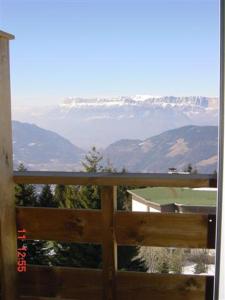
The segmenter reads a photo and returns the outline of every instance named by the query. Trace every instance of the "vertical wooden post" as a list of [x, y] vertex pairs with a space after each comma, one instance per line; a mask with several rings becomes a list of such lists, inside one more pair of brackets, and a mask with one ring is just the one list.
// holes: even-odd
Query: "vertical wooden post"
[[1, 272], [0, 270], [2, 300], [14, 300], [18, 299], [17, 294], [17, 272], [16, 265], [17, 261], [16, 248], [17, 235], [16, 235], [14, 191], [13, 176], [12, 136], [11, 129], [11, 107], [10, 84], [9, 55], [9, 40], [14, 38], [13, 36], [4, 32], [0, 31], [0, 250]]
[[107, 186], [101, 188], [101, 203], [103, 219], [103, 243], [102, 247], [103, 253], [103, 300], [116, 300], [115, 274], [117, 270], [117, 246], [115, 237], [114, 218], [114, 211], [116, 210], [117, 202], [117, 187]]

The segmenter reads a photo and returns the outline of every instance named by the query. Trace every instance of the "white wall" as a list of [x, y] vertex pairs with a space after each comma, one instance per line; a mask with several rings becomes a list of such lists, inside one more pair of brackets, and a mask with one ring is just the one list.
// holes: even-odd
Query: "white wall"
[[132, 199], [132, 211], [136, 211], [147, 212], [148, 210], [148, 206], [142, 203], [141, 203], [138, 201]]
[[142, 203], [136, 200], [132, 199], [132, 211], [148, 212], [160, 212], [160, 209], [156, 209], [152, 207], [149, 207], [149, 209], [148, 209], [148, 205]]
[[158, 209], [151, 207], [149, 207], [149, 211], [152, 212], [161, 212], [160, 208]]

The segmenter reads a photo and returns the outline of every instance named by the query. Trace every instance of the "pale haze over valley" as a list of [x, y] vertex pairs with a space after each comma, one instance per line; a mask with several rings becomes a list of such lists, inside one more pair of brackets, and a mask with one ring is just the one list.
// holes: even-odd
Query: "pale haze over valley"
[[168, 130], [187, 125], [217, 125], [218, 119], [218, 99], [210, 97], [199, 97], [195, 96], [191, 97], [157, 96], [147, 95], [137, 95], [135, 96], [125, 96], [110, 98], [69, 98], [64, 101], [58, 106], [44, 106], [40, 107], [24, 106], [13, 109], [13, 119], [16, 120], [35, 124], [46, 129], [52, 130], [67, 138], [73, 143], [81, 148], [88, 149], [92, 146], [96, 146], [101, 149], [106, 147], [110, 144], [121, 139], [145, 139]]

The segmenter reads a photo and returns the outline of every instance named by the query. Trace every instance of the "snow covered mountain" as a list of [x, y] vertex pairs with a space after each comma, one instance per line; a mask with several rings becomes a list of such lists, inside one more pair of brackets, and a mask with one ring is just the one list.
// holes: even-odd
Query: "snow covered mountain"
[[84, 98], [76, 98], [70, 97], [65, 100], [60, 106], [64, 109], [84, 108], [93, 107], [115, 107], [120, 106], [118, 107], [127, 106], [145, 106], [147, 107], [152, 106], [165, 108], [166, 107], [175, 107], [193, 109], [196, 111], [202, 108], [209, 109], [215, 109], [217, 104], [217, 98], [202, 97], [198, 96], [185, 97], [163, 96], [141, 95], [137, 95], [133, 97], [124, 97], [126, 96], [111, 98], [90, 98], [92, 99]]
[[59, 105], [54, 107], [38, 108], [15, 108], [13, 111], [13, 118], [21, 121], [34, 123], [44, 128], [52, 130], [64, 136], [80, 147], [85, 148], [89, 148], [93, 145], [100, 147], [105, 147], [114, 142], [123, 138], [130, 139], [145, 139], [151, 136], [162, 133], [167, 130], [189, 125], [217, 125], [218, 115], [218, 98], [213, 98], [196, 96], [190, 97], [158, 96], [146, 95], [135, 95], [137, 96], [104, 98], [68, 98]]

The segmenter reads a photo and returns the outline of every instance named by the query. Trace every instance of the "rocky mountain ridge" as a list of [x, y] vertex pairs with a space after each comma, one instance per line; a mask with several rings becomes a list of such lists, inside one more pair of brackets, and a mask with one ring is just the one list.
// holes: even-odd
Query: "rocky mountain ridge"
[[151, 136], [159, 134], [167, 130], [189, 125], [217, 125], [218, 119], [218, 99], [207, 97], [180, 97], [166, 96], [166, 97], [146, 95], [138, 95], [133, 97], [81, 98], [68, 98], [59, 105], [55, 106], [37, 108], [27, 107], [18, 109], [14, 108], [13, 114], [13, 118], [23, 122], [34, 123], [43, 128], [49, 129], [58, 133], [68, 139], [73, 143], [87, 150], [94, 145], [101, 148], [105, 148], [110, 144], [124, 138], [133, 139], [146, 139]]

